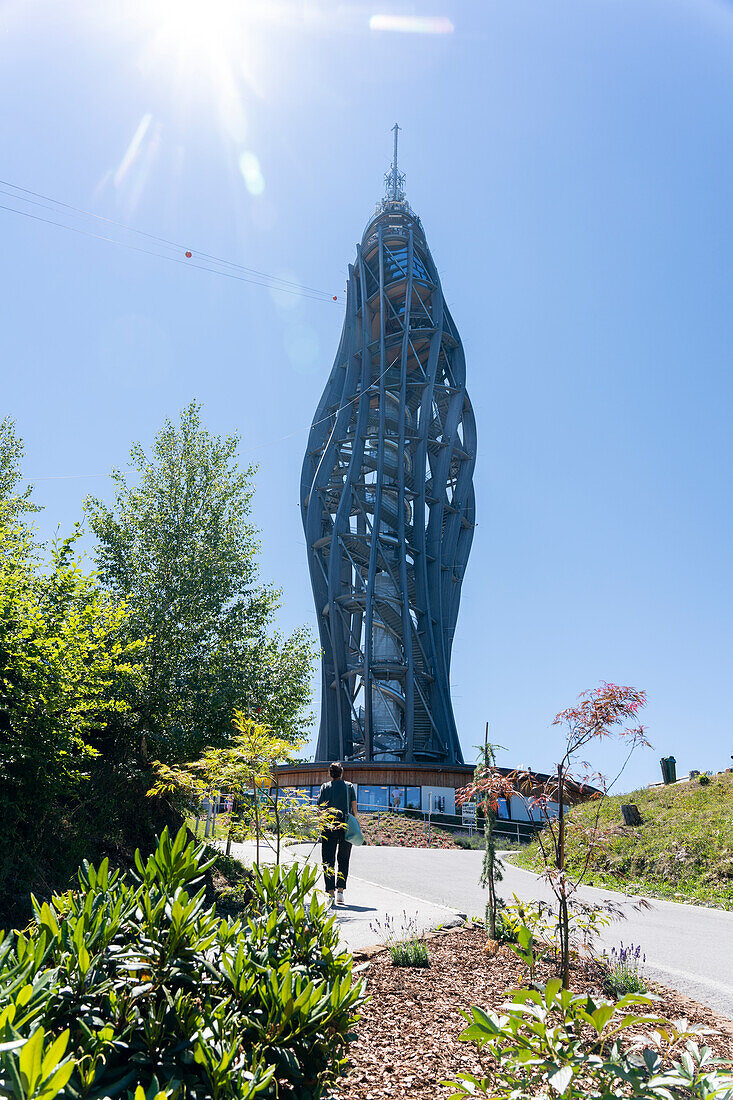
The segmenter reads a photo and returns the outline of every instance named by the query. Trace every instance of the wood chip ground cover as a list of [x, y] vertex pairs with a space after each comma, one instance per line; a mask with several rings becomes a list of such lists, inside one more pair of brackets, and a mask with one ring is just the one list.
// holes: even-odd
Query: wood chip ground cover
[[[474, 1003], [489, 1011], [498, 1011], [507, 991], [519, 984], [520, 968], [514, 954], [506, 947], [491, 959], [481, 952], [486, 940], [484, 931], [471, 928], [441, 935], [428, 941], [431, 966], [425, 969], [393, 967], [388, 953], [374, 954], [365, 973], [369, 1001], [362, 1010], [362, 1018], [356, 1028], [357, 1039], [351, 1044], [349, 1070], [334, 1093], [335, 1100], [438, 1100], [451, 1092], [439, 1083], [459, 1072], [480, 1073], [474, 1045], [457, 1040], [466, 1023], [460, 1012]], [[733, 1060], [733, 1022], [723, 1020], [710, 1010], [674, 992], [656, 988], [661, 997], [657, 1011], [672, 1019], [686, 1018], [692, 1024], [717, 1030], [705, 1040], [722, 1057]], [[574, 990], [600, 993], [596, 971], [584, 964], [574, 970]], [[554, 975], [550, 967], [539, 966], [538, 981], [545, 981]]]
[[383, 846], [455, 849], [459, 847], [448, 831], [443, 831], [433, 826], [430, 831], [430, 843], [428, 843], [428, 826], [422, 821], [404, 817], [393, 813], [363, 814], [360, 821], [367, 845]]

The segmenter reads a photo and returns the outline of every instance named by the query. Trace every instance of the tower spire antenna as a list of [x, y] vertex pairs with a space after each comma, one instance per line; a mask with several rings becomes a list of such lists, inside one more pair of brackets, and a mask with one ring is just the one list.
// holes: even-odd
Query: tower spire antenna
[[405, 202], [405, 197], [404, 187], [405, 175], [398, 170], [398, 135], [401, 128], [397, 122], [391, 129], [394, 134], [393, 157], [392, 164], [389, 172], [385, 175], [386, 193], [386, 200], [390, 201]]

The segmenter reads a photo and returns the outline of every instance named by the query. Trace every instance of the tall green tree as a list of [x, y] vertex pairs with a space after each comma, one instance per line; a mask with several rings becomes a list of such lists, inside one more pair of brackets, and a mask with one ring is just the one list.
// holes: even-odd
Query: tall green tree
[[134, 478], [117, 469], [113, 470], [114, 500], [110, 505], [98, 498], [88, 498], [84, 508], [98, 541], [97, 560], [100, 576], [109, 589], [130, 604], [129, 626], [137, 639], [146, 639], [146, 677], [137, 703], [139, 748], [143, 759], [155, 758], [169, 762], [198, 754], [204, 745], [224, 744], [230, 734], [232, 710], [237, 707], [295, 741], [309, 720], [310, 678], [315, 653], [312, 637], [304, 628], [285, 638], [272, 628], [281, 593], [259, 579], [259, 546], [251, 518], [254, 468], [238, 466], [239, 437], [212, 435], [202, 423], [199, 404], [193, 402], [183, 410], [177, 423], [167, 420], [148, 453], [136, 442], [129, 453]]
[[9, 417], [5, 417], [0, 423], [0, 522], [11, 523], [17, 520], [22, 514], [41, 511], [40, 507], [31, 500], [32, 486], [22, 484], [21, 462], [24, 454], [24, 448], [22, 440], [17, 433], [15, 421]]
[[79, 823], [86, 816], [92, 769], [99, 752], [94, 742], [107, 727], [123, 721], [134, 681], [139, 671], [135, 664], [141, 647], [125, 638], [126, 606], [101, 590], [94, 577], [83, 573], [73, 551], [79, 531], [52, 548], [50, 568], [41, 571], [30, 533], [21, 525], [0, 522], [0, 803], [3, 812], [0, 833], [0, 910], [32, 882], [42, 890], [45, 873], [52, 879], [63, 860], [61, 853], [66, 833], [82, 832], [93, 846], [94, 840]]

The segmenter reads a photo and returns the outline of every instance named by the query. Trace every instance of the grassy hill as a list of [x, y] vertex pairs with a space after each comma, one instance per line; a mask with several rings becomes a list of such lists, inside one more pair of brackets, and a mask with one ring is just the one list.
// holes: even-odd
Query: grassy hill
[[[733, 773], [722, 773], [711, 777], [707, 785], [700, 784], [698, 779], [672, 786], [640, 790], [621, 796], [608, 797], [601, 805], [599, 823], [602, 828], [612, 830], [608, 845], [600, 854], [585, 881], [589, 885], [605, 886], [636, 893], [733, 910]], [[541, 869], [538, 846], [535, 842], [510, 859], [518, 866], [537, 871]], [[578, 869], [585, 850], [580, 834], [571, 828], [568, 850], [571, 870]], [[589, 826], [598, 810], [598, 804], [591, 803], [573, 808], [569, 822]], [[621, 804], [637, 804], [644, 823], [636, 827], [623, 826]]]

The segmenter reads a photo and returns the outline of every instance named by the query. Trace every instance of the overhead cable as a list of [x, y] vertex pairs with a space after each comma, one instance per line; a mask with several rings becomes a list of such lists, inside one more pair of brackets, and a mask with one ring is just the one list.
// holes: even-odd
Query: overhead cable
[[[169, 260], [179, 264], [255, 285], [261, 285], [273, 290], [321, 301], [338, 302], [339, 296], [243, 265], [127, 225], [121, 222], [82, 209], [0, 179], [0, 194], [13, 201], [38, 206], [53, 213], [66, 211], [103, 222], [148, 240], [167, 249], [174, 249], [180, 255], [172, 255], [150, 249], [116, 237], [95, 232], [80, 225], [45, 217], [14, 206], [0, 204], [0, 209], [37, 221], [158, 258]], [[220, 264], [232, 270], [224, 270], [212, 264]], [[195, 260], [203, 260], [208, 262], [200, 263]]]

